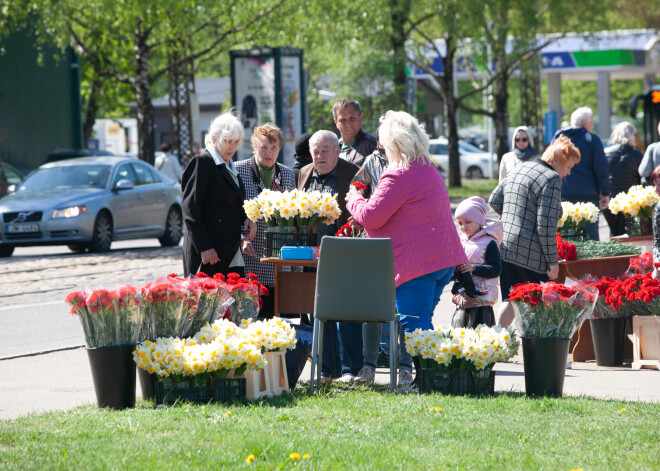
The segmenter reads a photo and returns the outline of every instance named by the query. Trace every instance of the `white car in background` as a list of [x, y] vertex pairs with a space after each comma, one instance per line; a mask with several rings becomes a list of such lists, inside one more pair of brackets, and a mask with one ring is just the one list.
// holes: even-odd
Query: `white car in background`
[[[463, 140], [459, 140], [460, 168], [461, 178], [483, 178], [490, 177], [491, 168], [489, 162], [491, 155]], [[448, 142], [446, 138], [430, 139], [430, 156], [434, 164], [445, 178], [448, 176], [449, 163], [448, 150]], [[492, 158], [493, 178], [497, 178], [497, 158], [494, 154]]]

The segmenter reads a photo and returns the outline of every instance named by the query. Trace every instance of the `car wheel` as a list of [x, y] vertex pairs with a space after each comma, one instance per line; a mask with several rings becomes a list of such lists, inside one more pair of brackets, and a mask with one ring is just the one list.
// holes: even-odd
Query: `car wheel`
[[67, 246], [72, 252], [77, 253], [81, 253], [85, 251], [87, 247], [86, 248], [85, 244], [70, 244]]
[[483, 174], [482, 170], [478, 167], [469, 167], [466, 173], [466, 177], [470, 179], [483, 178]]
[[168, 213], [164, 235], [158, 239], [160, 243], [163, 247], [177, 246], [179, 243], [182, 236], [182, 218], [181, 211], [177, 208], [172, 207]]
[[4, 245], [0, 246], [0, 257], [9, 257], [11, 256], [13, 252], [15, 247], [10, 245]]
[[109, 251], [112, 241], [113, 230], [111, 216], [105, 211], [101, 211], [97, 216], [95, 221], [92, 239], [89, 245], [90, 252], [104, 252]]

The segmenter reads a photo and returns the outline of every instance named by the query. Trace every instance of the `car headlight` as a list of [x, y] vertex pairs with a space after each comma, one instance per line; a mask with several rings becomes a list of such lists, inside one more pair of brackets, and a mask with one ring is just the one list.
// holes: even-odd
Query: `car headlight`
[[60, 209], [56, 209], [53, 213], [52, 217], [53, 219], [62, 218], [69, 218], [76, 217], [82, 214], [86, 211], [86, 206], [73, 206], [69, 207]]

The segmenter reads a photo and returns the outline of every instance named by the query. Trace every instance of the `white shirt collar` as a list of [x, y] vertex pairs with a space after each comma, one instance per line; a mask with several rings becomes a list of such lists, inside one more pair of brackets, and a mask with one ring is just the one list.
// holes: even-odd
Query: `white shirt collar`
[[219, 153], [214, 146], [211, 143], [206, 146], [206, 149], [211, 155], [216, 164], [216, 165], [220, 165], [224, 164], [226, 165], [225, 161], [222, 158]]

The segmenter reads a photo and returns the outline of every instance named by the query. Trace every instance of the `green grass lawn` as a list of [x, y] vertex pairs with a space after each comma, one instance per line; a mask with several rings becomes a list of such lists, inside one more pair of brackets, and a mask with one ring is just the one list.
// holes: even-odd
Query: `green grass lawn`
[[120, 469], [143, 470], [227, 469], [270, 469], [477, 470], [490, 469], [537, 470], [658, 469], [660, 453], [660, 405], [580, 398], [528, 399], [524, 395], [498, 393], [494, 397], [482, 398], [433, 395], [393, 395], [385, 391], [386, 387], [363, 388], [356, 386], [326, 385], [318, 395], [308, 396], [306, 388], [298, 387], [292, 394], [259, 402], [227, 405], [185, 405], [154, 409], [153, 403], [139, 401], [135, 409], [120, 411], [100, 410], [94, 406], [0, 422], [0, 469]]
[[447, 187], [449, 196], [452, 201], [459, 201], [471, 196], [480, 196], [487, 201], [493, 189], [497, 186], [498, 180], [480, 179], [461, 179], [462, 187]]

